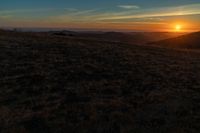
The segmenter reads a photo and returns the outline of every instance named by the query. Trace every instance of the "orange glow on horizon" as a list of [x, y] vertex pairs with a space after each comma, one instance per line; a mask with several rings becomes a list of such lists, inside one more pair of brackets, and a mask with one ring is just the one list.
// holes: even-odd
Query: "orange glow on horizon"
[[175, 31], [178, 32], [180, 32], [182, 29], [182, 25], [178, 24], [175, 26]]
[[191, 26], [187, 25], [189, 24], [185, 22], [174, 22], [176, 23], [171, 23], [171, 27], [170, 25], [171, 29], [170, 31], [173, 32], [186, 32], [190, 31]]
[[[119, 30], [134, 31], [153, 32], [194, 32], [199, 30], [197, 29], [200, 29], [199, 23], [196, 23], [192, 21], [184, 20], [175, 21], [173, 20], [169, 20], [165, 23], [155, 22], [118, 22], [114, 23], [108, 22], [86, 22], [82, 23], [68, 22], [56, 22], [52, 21], [51, 23], [46, 21], [36, 22], [24, 22], [18, 21], [20, 22], [15, 22], [13, 27], [32, 28], [56, 28], [63, 29], [61, 28], [78, 29], [84, 29], [91, 30], [89, 29], [96, 30]], [[23, 27], [22, 25], [23, 23]]]

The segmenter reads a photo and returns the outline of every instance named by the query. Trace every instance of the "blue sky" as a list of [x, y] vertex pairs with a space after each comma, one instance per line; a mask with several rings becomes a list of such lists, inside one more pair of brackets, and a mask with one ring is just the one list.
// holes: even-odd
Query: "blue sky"
[[1, 0], [0, 3], [0, 8], [3, 9], [9, 9], [33, 8], [67, 8], [65, 7], [74, 8], [84, 9], [93, 8], [102, 8], [106, 7], [111, 8], [117, 5], [124, 4], [132, 4], [144, 7], [145, 8], [153, 7], [170, 6], [184, 5], [189, 4], [197, 3], [200, 1], [198, 0], [83, 0], [85, 1], [81, 0]]
[[199, 21], [200, 23], [200, 0], [0, 0], [0, 27], [52, 27], [79, 28], [120, 29], [142, 30], [146, 29], [148, 30], [155, 29], [158, 27], [164, 30], [170, 29], [175, 23], [180, 23], [185, 26], [185, 29], [196, 29], [200, 30]]

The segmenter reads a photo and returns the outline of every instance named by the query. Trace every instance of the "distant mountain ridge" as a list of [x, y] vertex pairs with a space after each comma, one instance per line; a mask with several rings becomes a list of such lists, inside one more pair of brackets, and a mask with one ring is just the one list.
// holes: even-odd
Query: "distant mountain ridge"
[[179, 33], [161, 32], [79, 32], [67, 31], [63, 30], [65, 31], [56, 31], [48, 32], [54, 35], [65, 36], [74, 36], [83, 38], [94, 39], [105, 41], [116, 42], [126, 43], [135, 44], [144, 44], [150, 42], [159, 41], [165, 39], [172, 38], [183, 35], [185, 33]]

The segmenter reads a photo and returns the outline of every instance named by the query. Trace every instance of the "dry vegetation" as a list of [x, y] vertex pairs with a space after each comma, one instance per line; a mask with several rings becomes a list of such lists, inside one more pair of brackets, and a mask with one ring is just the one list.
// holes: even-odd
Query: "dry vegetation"
[[145, 46], [141, 46], [118, 43], [112, 43], [104, 41], [86, 40], [75, 37], [59, 37], [40, 34], [7, 32], [1, 31], [0, 34], [0, 132], [5, 133], [105, 133], [199, 133], [200, 129], [200, 52], [183, 51]]

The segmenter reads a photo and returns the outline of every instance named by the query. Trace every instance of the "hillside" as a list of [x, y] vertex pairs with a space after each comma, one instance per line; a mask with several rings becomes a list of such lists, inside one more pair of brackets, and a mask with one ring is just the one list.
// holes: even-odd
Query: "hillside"
[[177, 33], [159, 32], [122, 32], [94, 32], [96, 31], [90, 32], [81, 32], [63, 31], [57, 31], [52, 32], [48, 32], [54, 35], [61, 36], [67, 36], [83, 38], [99, 40], [105, 41], [116, 42], [126, 43], [133, 44], [140, 44], [138, 45], [144, 44], [150, 42], [154, 42], [166, 39], [177, 37], [182, 35], [186, 33]]
[[67, 131], [69, 133], [189, 133], [199, 133], [200, 129], [200, 89], [200, 52], [171, 50], [163, 48], [159, 48], [148, 46], [131, 45], [123, 43], [110, 42], [70, 37], [55, 36], [39, 33], [21, 33], [0, 31], [0, 117], [0, 133], [63, 133]]
[[151, 44], [160, 46], [164, 47], [175, 48], [193, 49], [199, 49], [200, 47], [200, 32], [197, 32], [193, 33], [181, 36], [174, 38], [163, 40], [151, 43]]

